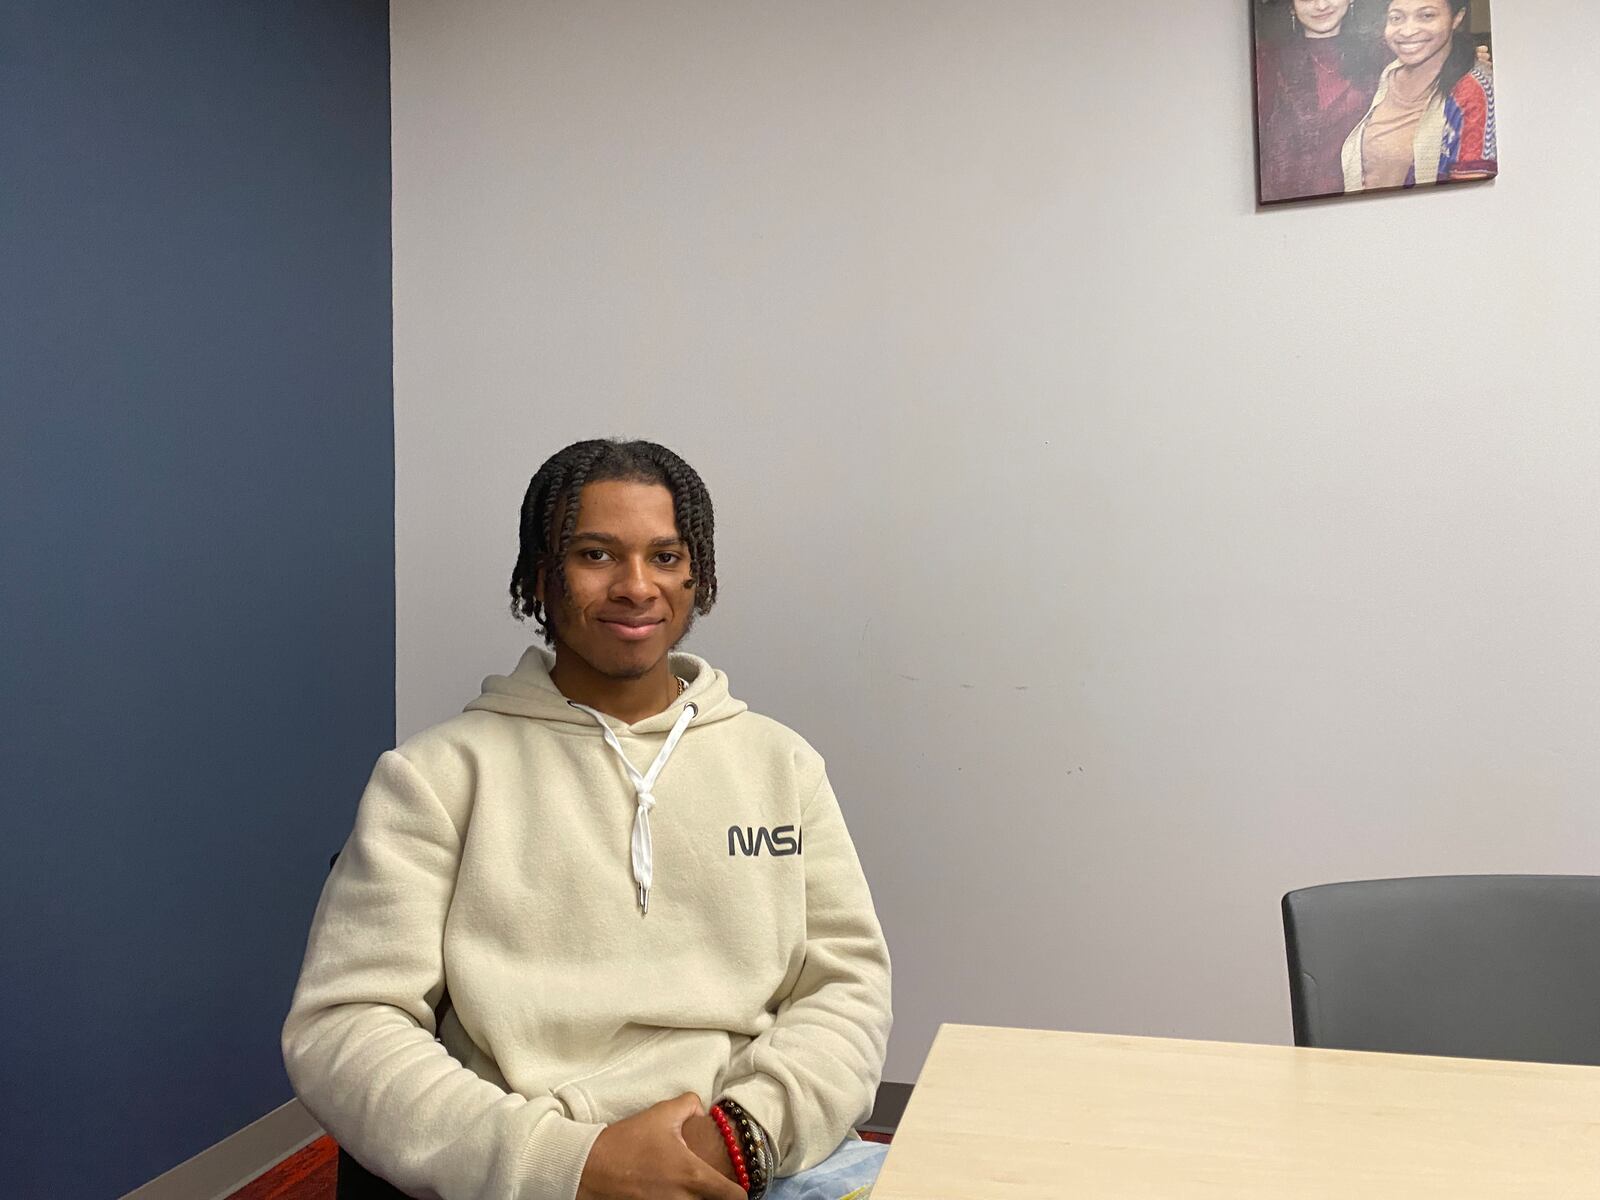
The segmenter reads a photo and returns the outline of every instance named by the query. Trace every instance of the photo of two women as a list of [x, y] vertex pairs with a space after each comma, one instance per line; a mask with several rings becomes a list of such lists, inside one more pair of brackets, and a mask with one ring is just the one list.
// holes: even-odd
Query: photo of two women
[[1259, 196], [1262, 203], [1489, 178], [1497, 174], [1494, 79], [1489, 0], [1256, 0], [1254, 7]]

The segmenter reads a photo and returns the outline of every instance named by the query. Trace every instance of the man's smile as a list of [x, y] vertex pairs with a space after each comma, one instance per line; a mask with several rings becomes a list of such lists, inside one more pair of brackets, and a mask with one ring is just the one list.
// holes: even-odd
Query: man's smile
[[598, 623], [620, 638], [630, 641], [639, 641], [650, 637], [665, 620], [659, 618], [600, 618]]

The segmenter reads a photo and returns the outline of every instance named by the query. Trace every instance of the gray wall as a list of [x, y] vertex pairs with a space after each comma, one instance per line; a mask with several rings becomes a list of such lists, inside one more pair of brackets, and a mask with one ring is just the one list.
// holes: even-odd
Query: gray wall
[[1286, 888], [1348, 877], [1459, 871], [1594, 871], [1600, 867], [1600, 406], [1594, 332], [1600, 312], [1600, 162], [1584, 152], [1592, 120], [1571, 86], [1594, 75], [1585, 4], [1503, 6], [1496, 29], [1503, 178], [1491, 185], [1256, 212], [1247, 3], [1126, 6], [1039, 0], [829, 0], [801, 5], [398, 2], [394, 26], [398, 705], [401, 735], [458, 710], [485, 671], [506, 669], [530, 635], [505, 613], [518, 503], [531, 470], [573, 437], [622, 432], [665, 440], [702, 469], [718, 504], [723, 601], [693, 639], [753, 705], [801, 729], [827, 756], [895, 952], [897, 1015], [888, 1076], [912, 1079], [940, 1020], [1270, 1041], [1291, 1036], [1277, 903]]
[[0, 43], [0, 330], [0, 624], [4, 630], [0, 757], [7, 834], [0, 841], [4, 1091], [0, 1103], [0, 1192], [13, 1197], [111, 1197], [140, 1185], [289, 1099], [276, 1041], [328, 855], [343, 841], [363, 779], [393, 733], [392, 455], [387, 5], [380, 2], [6, 4]]

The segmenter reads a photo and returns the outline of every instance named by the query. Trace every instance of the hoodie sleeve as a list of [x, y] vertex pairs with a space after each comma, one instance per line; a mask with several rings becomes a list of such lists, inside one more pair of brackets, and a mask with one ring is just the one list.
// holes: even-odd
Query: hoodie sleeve
[[805, 865], [806, 937], [804, 965], [790, 995], [780, 1003], [774, 1024], [742, 1051], [722, 1092], [742, 1105], [775, 1138], [781, 1160], [779, 1174], [787, 1177], [819, 1164], [831, 1154], [858, 1123], [871, 1114], [882, 1072], [891, 1020], [889, 957], [870, 892], [833, 791], [824, 775], [803, 814], [803, 861]]
[[445, 986], [442, 947], [445, 920], [455, 885], [463, 831], [412, 763], [397, 750], [382, 755], [360, 803], [355, 828], [330, 875], [315, 914], [300, 979], [281, 1036], [290, 1083], [308, 1110], [356, 1158], [413, 1196], [443, 1200], [572, 1200], [591, 1145], [603, 1127], [572, 1122], [554, 1097], [511, 1094], [458, 1063], [434, 1037]]

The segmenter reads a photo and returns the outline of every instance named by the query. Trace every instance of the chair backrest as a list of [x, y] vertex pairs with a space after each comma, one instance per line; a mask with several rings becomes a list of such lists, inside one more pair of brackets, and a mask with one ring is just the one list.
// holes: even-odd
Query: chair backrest
[[1331, 884], [1289, 892], [1282, 903], [1296, 1045], [1446, 1056], [1600, 1065], [1600, 876], [1506, 876], [1408, 878]]
[[341, 1147], [338, 1157], [335, 1200], [407, 1200], [407, 1195], [398, 1188], [370, 1172]]

